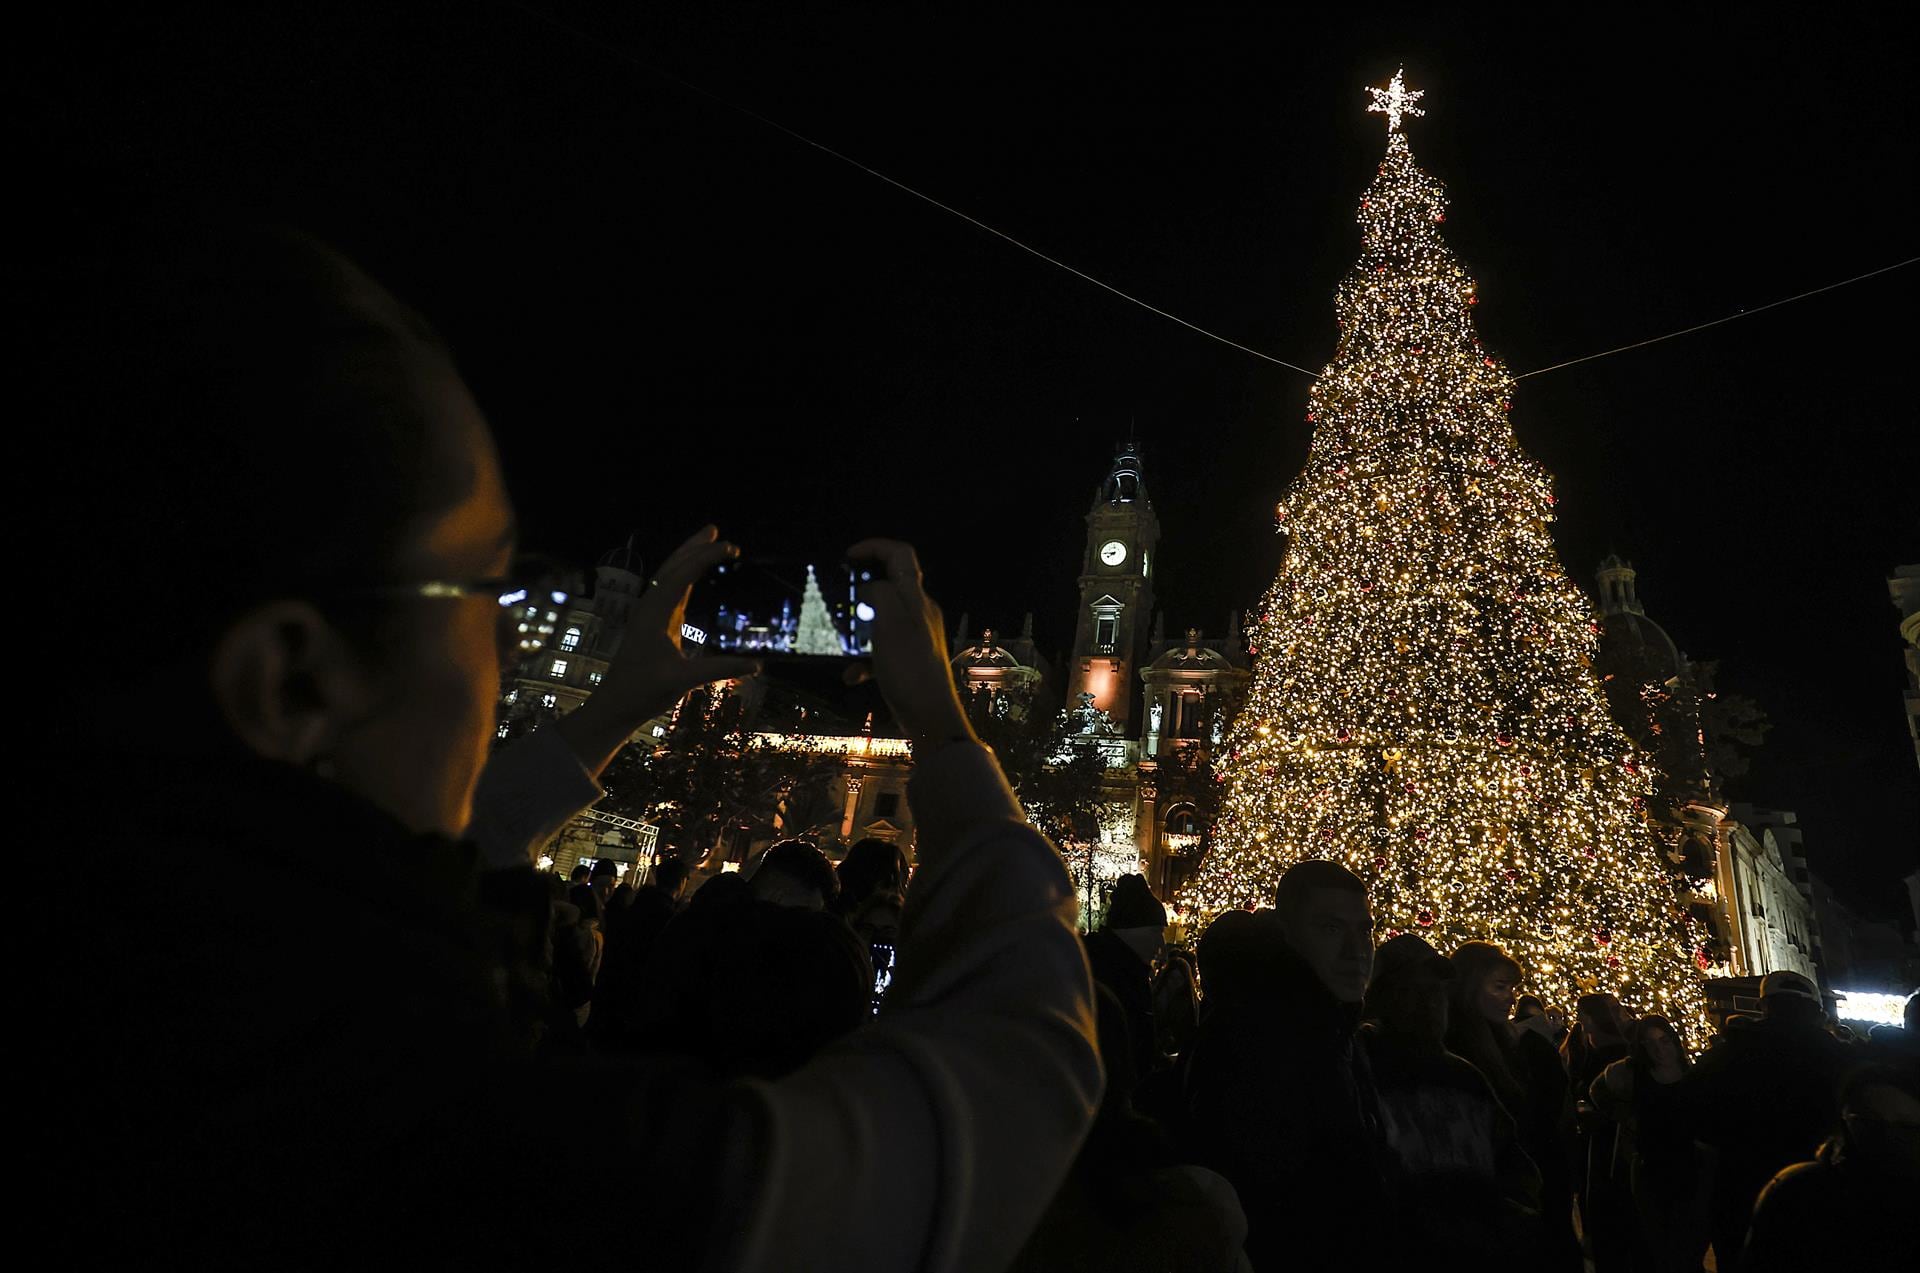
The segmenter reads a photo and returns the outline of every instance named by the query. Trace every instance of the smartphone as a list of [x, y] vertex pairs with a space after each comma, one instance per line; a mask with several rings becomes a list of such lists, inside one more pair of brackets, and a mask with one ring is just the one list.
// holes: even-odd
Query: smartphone
[[881, 562], [848, 562], [838, 553], [746, 557], [717, 567], [692, 590], [682, 637], [711, 652], [755, 657], [764, 671], [746, 684], [758, 729], [830, 736], [871, 732], [884, 738], [898, 735], [891, 712], [861, 660], [871, 655], [873, 611], [857, 593], [861, 585], [886, 578]]
[[881, 562], [848, 562], [838, 552], [747, 557], [715, 567], [693, 590], [685, 618], [700, 635], [699, 643], [716, 652], [815, 658], [856, 658], [870, 653], [873, 610], [856, 593], [860, 585], [886, 577]]

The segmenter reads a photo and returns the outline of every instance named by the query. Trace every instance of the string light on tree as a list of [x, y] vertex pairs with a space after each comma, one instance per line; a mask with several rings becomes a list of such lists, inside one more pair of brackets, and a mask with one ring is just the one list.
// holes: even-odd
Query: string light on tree
[[1609, 715], [1592, 666], [1598, 631], [1589, 601], [1563, 575], [1549, 531], [1555, 508], [1548, 475], [1518, 447], [1509, 422], [1513, 376], [1481, 347], [1471, 322], [1476, 288], [1441, 237], [1445, 191], [1414, 163], [1401, 122], [1423, 114], [1399, 72], [1367, 109], [1387, 115], [1387, 155], [1360, 202], [1361, 258], [1336, 292], [1339, 349], [1310, 392], [1310, 457], [1276, 511], [1288, 552], [1251, 630], [1256, 679], [1219, 763], [1227, 782], [1213, 848], [1179, 899], [1205, 913], [1270, 901], [1280, 872], [1305, 857], [1336, 859], [1367, 882], [1381, 932], [1418, 931], [1445, 950], [1471, 939], [1496, 941], [1520, 959], [1536, 989], [1562, 1003], [1595, 988], [1686, 1025], [1705, 1021], [1696, 951], [1705, 937], [1684, 910], [1645, 811], [1653, 789], [1650, 768]]
[[1405, 88], [1402, 69], [1396, 71], [1385, 90], [1369, 86], [1366, 90], [1375, 100], [1366, 108], [1370, 112], [1386, 113], [1389, 132], [1399, 132], [1401, 116], [1424, 117], [1425, 111], [1416, 107], [1412, 104], [1425, 95], [1423, 91], [1410, 91]]

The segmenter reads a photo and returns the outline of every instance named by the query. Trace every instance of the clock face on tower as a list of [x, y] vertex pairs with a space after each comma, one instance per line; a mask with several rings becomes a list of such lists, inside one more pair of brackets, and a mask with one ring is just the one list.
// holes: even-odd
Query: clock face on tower
[[1109, 566], [1118, 566], [1124, 561], [1127, 555], [1127, 546], [1119, 540], [1109, 540], [1100, 547], [1100, 561]]

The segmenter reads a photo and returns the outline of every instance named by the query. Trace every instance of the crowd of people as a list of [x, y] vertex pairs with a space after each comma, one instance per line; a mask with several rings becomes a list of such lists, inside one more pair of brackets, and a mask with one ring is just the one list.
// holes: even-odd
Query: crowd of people
[[1057, 852], [1032, 828], [953, 690], [941, 616], [907, 544], [869, 539], [849, 553], [875, 563], [872, 673], [914, 746], [915, 853], [864, 840], [837, 862], [798, 839], [690, 891], [686, 865], [664, 859], [631, 889], [602, 869], [565, 881], [533, 866], [554, 831], [601, 794], [597, 776], [636, 729], [702, 683], [754, 674], [747, 660], [690, 657], [678, 640], [688, 589], [735, 550], [706, 527], [654, 571], [598, 692], [555, 724], [489, 751], [516, 574], [513, 511], [486, 422], [433, 328], [335, 252], [298, 234], [191, 219], [94, 217], [42, 228], [11, 282], [33, 331], [15, 354], [39, 432], [67, 461], [81, 561], [132, 615], [129, 630], [76, 630], [77, 656], [117, 670], [76, 688], [55, 725], [41, 804], [71, 814], [98, 805], [101, 774], [137, 818], [141, 865], [88, 897], [82, 960], [54, 964], [67, 1018], [27, 1206], [75, 1262], [268, 1267], [369, 1265], [934, 1270], [1528, 1269], [1769, 1270], [1897, 1259], [1901, 1202], [1917, 1195], [1914, 1030], [1840, 1042], [1804, 978], [1769, 976], [1758, 1018], [1731, 1021], [1695, 1055], [1673, 1024], [1596, 993], [1560, 1009], [1525, 993], [1532, 972], [1485, 942], [1442, 953], [1409, 934], [1378, 944], [1363, 882], [1325, 860], [1290, 868], [1268, 907], [1213, 917], [1190, 950], [1167, 948], [1167, 911], [1140, 876], [1118, 881], [1096, 932], [1077, 932], [1078, 900]]

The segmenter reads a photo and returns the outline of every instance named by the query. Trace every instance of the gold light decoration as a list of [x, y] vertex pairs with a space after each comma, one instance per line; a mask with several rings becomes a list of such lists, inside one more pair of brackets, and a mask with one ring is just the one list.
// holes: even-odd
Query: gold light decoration
[[1611, 718], [1591, 666], [1599, 631], [1590, 602], [1564, 577], [1549, 532], [1554, 502], [1547, 473], [1517, 446], [1508, 418], [1514, 379], [1479, 343], [1470, 318], [1477, 290], [1442, 239], [1444, 188], [1415, 165], [1400, 120], [1420, 114], [1398, 73], [1370, 108], [1388, 115], [1387, 155], [1359, 204], [1362, 256], [1336, 293], [1340, 347], [1310, 393], [1310, 458], [1277, 510], [1289, 550], [1251, 630], [1256, 678], [1219, 761], [1227, 786], [1213, 848], [1179, 899], [1203, 915], [1270, 900], [1284, 868], [1307, 857], [1337, 860], [1367, 882], [1380, 935], [1411, 930], [1446, 951], [1469, 939], [1496, 941], [1523, 964], [1530, 988], [1563, 1006], [1584, 990], [1607, 990], [1643, 1013], [1663, 1012], [1690, 1034], [1705, 1021], [1698, 953], [1705, 943], [1678, 896], [1646, 814], [1654, 793], [1649, 764]]

